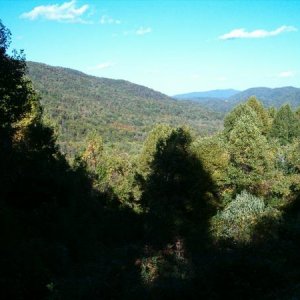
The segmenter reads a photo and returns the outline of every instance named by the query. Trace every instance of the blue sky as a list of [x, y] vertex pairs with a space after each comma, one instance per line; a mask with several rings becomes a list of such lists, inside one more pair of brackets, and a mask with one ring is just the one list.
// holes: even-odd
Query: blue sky
[[276, 87], [293, 85], [300, 88], [300, 1], [286, 0], [247, 1], [219, 0], [202, 1], [192, 0], [142, 0], [138, 1], [116, 0], [31, 0], [0, 0], [0, 19], [12, 31], [12, 48], [24, 49], [28, 60], [77, 69], [96, 76], [127, 80], [150, 87], [170, 95], [187, 92], [229, 88], [242, 89], [259, 86]]

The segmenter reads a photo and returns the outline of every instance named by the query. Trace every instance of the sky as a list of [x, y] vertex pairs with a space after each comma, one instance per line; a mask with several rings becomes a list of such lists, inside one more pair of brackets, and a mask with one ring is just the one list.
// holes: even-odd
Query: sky
[[300, 87], [300, 0], [241, 0], [237, 1], [233, 0], [142, 0], [136, 1], [121, 0], [0, 0], [0, 20], [12, 33], [12, 48], [25, 50], [27, 60], [76, 69], [95, 76], [126, 80], [143, 85], [170, 95], [190, 92], [232, 88], [240, 90], [260, 86], [273, 87], [291, 86]]

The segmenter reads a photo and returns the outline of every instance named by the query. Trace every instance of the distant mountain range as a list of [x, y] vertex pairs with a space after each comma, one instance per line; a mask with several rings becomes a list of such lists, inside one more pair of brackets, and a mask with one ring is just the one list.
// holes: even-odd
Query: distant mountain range
[[173, 98], [178, 99], [187, 99], [192, 100], [190, 99], [205, 98], [217, 98], [226, 99], [240, 92], [240, 91], [232, 89], [217, 89], [219, 90], [215, 90], [200, 92], [194, 92], [185, 94], [181, 94], [173, 96]]
[[[238, 92], [228, 97], [225, 96], [228, 95], [228, 91], [234, 91], [236, 90], [216, 90], [212, 91], [192, 93], [174, 96], [175, 99], [183, 100], [189, 100], [200, 103], [205, 107], [221, 112], [226, 112], [230, 110], [235, 106], [240, 103], [245, 101], [251, 96], [255, 96], [267, 107], [272, 107], [270, 106], [279, 107], [285, 103], [289, 103], [292, 107], [296, 107], [300, 106], [300, 88], [290, 87], [273, 88], [259, 87], [251, 88], [244, 91]], [[222, 91], [224, 91], [223, 96], [216, 97], [216, 91], [218, 91], [218, 95], [222, 95]], [[201, 97], [194, 97], [195, 94], [206, 95]], [[211, 97], [206, 96], [211, 94]]]
[[89, 132], [96, 132], [101, 135], [106, 143], [122, 151], [137, 153], [149, 130], [157, 123], [167, 123], [177, 126], [186, 124], [193, 128], [198, 134], [204, 135], [213, 133], [222, 127], [222, 114], [210, 110], [197, 103], [189, 101], [178, 101], [151, 89], [123, 80], [117, 80], [90, 76], [78, 71], [66, 68], [56, 67], [34, 62], [28, 62], [28, 75], [32, 81], [35, 89], [40, 93], [46, 117], [54, 124], [57, 129], [59, 143], [63, 152], [71, 154], [81, 150]]

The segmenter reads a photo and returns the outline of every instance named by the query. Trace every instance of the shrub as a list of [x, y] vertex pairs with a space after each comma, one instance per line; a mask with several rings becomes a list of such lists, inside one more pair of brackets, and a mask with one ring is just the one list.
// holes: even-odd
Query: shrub
[[234, 200], [233, 200], [227, 205], [223, 211], [217, 213], [217, 214], [212, 220], [212, 232], [214, 237], [218, 240], [229, 240], [238, 243], [249, 243], [253, 237], [254, 231], [259, 223], [260, 222], [267, 217], [279, 219], [280, 215], [279, 211], [273, 208], [270, 208], [266, 206], [263, 199], [252, 195], [243, 190]]

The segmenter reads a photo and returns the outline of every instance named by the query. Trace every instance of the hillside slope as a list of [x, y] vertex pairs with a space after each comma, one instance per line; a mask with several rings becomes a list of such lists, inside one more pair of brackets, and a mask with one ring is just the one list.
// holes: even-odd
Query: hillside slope
[[190, 98], [186, 96], [186, 99], [199, 103], [204, 107], [211, 109], [218, 112], [227, 112], [240, 103], [244, 102], [251, 96], [255, 96], [267, 107], [279, 107], [288, 102], [293, 108], [300, 106], [300, 88], [290, 87], [273, 88], [259, 87], [254, 88], [250, 88], [244, 91], [235, 94], [226, 99], [221, 97], [194, 97], [192, 92]]
[[179, 102], [163, 94], [148, 88], [125, 81], [94, 77], [71, 69], [50, 66], [40, 63], [28, 62], [28, 74], [33, 83], [34, 87], [41, 95], [46, 116], [52, 120], [58, 129], [58, 141], [63, 152], [73, 154], [82, 148], [89, 132], [96, 131], [103, 137], [105, 142], [119, 148], [123, 151], [136, 152], [139, 148], [149, 130], [157, 123], [167, 123], [175, 125], [181, 125], [186, 124], [190, 126], [198, 133], [203, 135], [210, 134], [221, 128], [222, 116], [204, 108], [199, 104], [186, 101]]
[[255, 88], [251, 88], [237, 94], [233, 96], [228, 99], [232, 105], [245, 101], [251, 96], [255, 96], [262, 101], [265, 106], [270, 107], [270, 106], [279, 107], [288, 102], [291, 106], [296, 107], [300, 105], [300, 88], [290, 87], [273, 88], [259, 87]]

